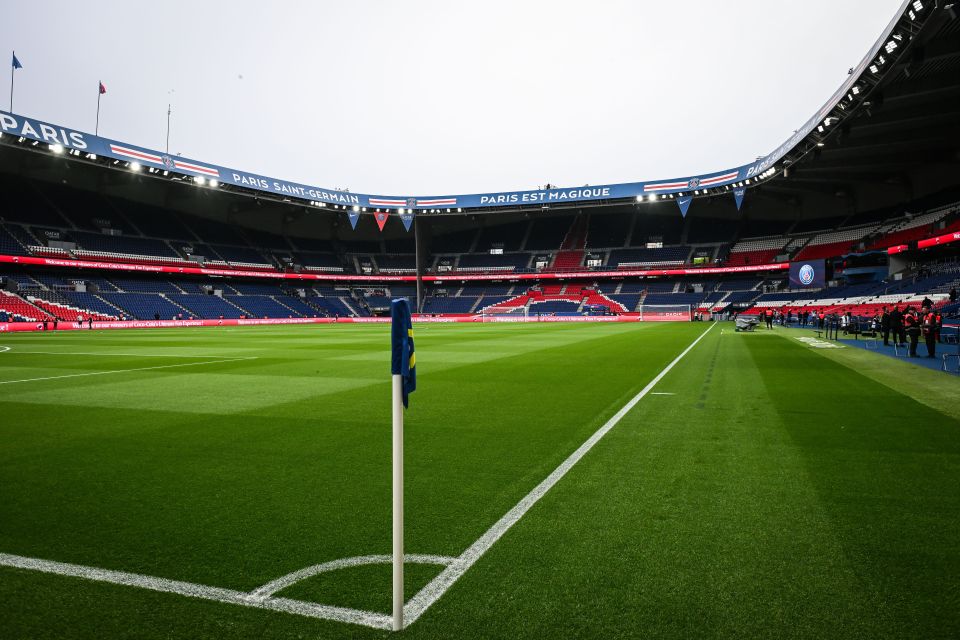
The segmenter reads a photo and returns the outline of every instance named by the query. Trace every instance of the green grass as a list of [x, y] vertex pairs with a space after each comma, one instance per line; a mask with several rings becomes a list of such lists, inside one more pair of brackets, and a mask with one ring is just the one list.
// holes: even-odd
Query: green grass
[[[560, 637], [957, 637], [960, 633], [960, 380], [932, 373], [928, 384], [907, 365], [869, 353], [821, 352], [777, 333], [734, 334], [730, 326], [714, 328], [654, 389], [671, 395], [648, 395], [584, 459], [403, 635], [415, 638]], [[324, 326], [96, 332], [0, 336], [0, 381], [49, 378], [0, 386], [0, 552], [131, 572], [245, 591], [306, 566], [343, 557], [390, 553], [390, 431], [387, 326]], [[458, 556], [707, 328], [699, 324], [570, 324], [549, 325], [417, 326], [418, 388], [406, 417], [406, 547], [408, 552]], [[0, 636], [7, 638], [248, 638], [385, 637], [383, 631], [47, 574], [0, 567]], [[323, 574], [288, 588], [282, 596], [381, 612], [389, 611], [390, 567], [375, 565]], [[408, 598], [438, 573], [438, 567], [407, 565]]]

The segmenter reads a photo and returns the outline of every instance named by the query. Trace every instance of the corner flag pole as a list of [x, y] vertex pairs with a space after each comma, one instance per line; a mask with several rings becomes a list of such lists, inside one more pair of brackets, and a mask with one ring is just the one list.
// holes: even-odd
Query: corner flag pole
[[402, 375], [395, 373], [392, 377], [392, 517], [393, 524], [392, 541], [393, 564], [392, 601], [393, 631], [400, 631], [403, 627], [404, 587], [404, 537], [403, 514], [403, 430]]
[[403, 470], [404, 410], [409, 404], [409, 396], [416, 388], [416, 363], [412, 319], [409, 303], [406, 298], [398, 298], [391, 301], [391, 364], [392, 386], [392, 630], [401, 631], [404, 623], [404, 557]]

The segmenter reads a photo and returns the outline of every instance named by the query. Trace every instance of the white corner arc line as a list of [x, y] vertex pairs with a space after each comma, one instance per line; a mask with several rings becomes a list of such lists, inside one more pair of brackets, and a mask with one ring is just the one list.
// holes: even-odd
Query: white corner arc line
[[62, 375], [25, 379], [0, 381], [0, 385], [49, 380], [93, 376], [152, 370], [164, 369], [225, 363], [257, 359], [256, 357], [242, 357], [220, 360], [215, 360], [202, 362], [177, 364], [104, 371]]
[[404, 616], [407, 625], [412, 624], [433, 604], [561, 479], [644, 397], [654, 388], [656, 384], [710, 332], [717, 324], [712, 324], [605, 423], [539, 484], [523, 498], [452, 563], [410, 600], [404, 607]]
[[267, 597], [257, 597], [245, 592], [150, 576], [0, 553], [0, 566], [30, 570], [103, 582], [225, 603], [289, 613], [314, 618], [331, 620], [387, 630], [392, 629], [392, 618], [384, 614], [283, 598]]
[[[268, 597], [298, 582], [323, 573], [344, 568], [374, 564], [390, 564], [394, 558], [390, 555], [366, 555], [340, 559], [310, 566], [283, 576], [251, 591], [250, 595], [256, 597]], [[404, 563], [448, 566], [457, 559], [453, 557], [422, 554], [404, 554]]]

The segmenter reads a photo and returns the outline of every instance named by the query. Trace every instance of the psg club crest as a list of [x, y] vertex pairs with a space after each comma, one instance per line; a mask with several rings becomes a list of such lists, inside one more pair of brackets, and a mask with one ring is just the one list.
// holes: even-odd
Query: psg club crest
[[800, 269], [798, 275], [801, 284], [806, 285], [810, 285], [814, 281], [815, 273], [814, 268], [809, 264], [804, 264]]
[[376, 212], [375, 215], [375, 219], [380, 231], [382, 232], [386, 221], [389, 214], [386, 212]]
[[407, 198], [406, 203], [407, 201], [407, 206], [408, 208], [412, 208], [416, 206], [417, 202], [416, 198]]
[[168, 155], [161, 155], [161, 161], [164, 167], [171, 169], [175, 167], [173, 159]]
[[699, 178], [693, 178], [689, 180], [688, 184], [688, 188], [692, 189], [696, 188], [700, 185], [700, 181]]

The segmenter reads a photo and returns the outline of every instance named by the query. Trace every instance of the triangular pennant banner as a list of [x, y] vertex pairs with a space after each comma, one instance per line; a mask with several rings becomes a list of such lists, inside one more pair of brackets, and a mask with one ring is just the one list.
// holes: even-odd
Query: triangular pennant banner
[[741, 209], [745, 194], [745, 187], [735, 188], [733, 192], [735, 198], [736, 206], [738, 211]]
[[352, 229], [355, 230], [360, 216], [360, 214], [356, 212], [351, 211], [347, 213]]
[[681, 211], [682, 217], [685, 217], [688, 211], [691, 201], [692, 203], [693, 196], [683, 196], [677, 198], [676, 201]]
[[378, 226], [381, 232], [382, 232], [387, 219], [389, 215], [389, 212], [378, 212], [374, 214]]
[[405, 228], [405, 230], [409, 232], [413, 221], [414, 214], [411, 212], [406, 212], [399, 214], [399, 216]]

